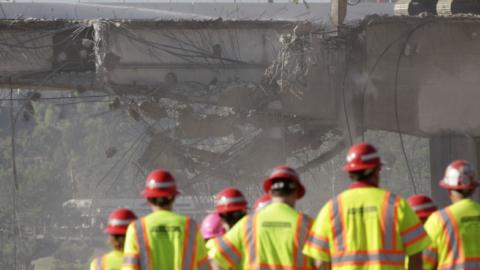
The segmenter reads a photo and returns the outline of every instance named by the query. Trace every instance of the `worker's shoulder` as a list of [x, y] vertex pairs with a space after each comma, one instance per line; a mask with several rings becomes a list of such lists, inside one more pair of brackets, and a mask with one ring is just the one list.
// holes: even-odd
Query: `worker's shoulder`
[[456, 217], [471, 216], [479, 216], [480, 214], [480, 204], [471, 199], [465, 199], [450, 205], [445, 208], [445, 210], [447, 210], [453, 215]]
[[184, 223], [188, 220], [191, 222], [195, 223], [195, 221], [191, 218], [185, 215], [171, 211], [156, 211], [146, 216], [141, 218], [140, 220], [144, 220], [144, 222], [148, 223], [152, 222], [159, 223]]
[[335, 198], [341, 197], [342, 201], [346, 201], [350, 200], [355, 201], [379, 201], [379, 199], [385, 198], [386, 194], [391, 194], [394, 198], [399, 196], [386, 190], [381, 188], [372, 188], [368, 187], [366, 188], [350, 188], [338, 194]]

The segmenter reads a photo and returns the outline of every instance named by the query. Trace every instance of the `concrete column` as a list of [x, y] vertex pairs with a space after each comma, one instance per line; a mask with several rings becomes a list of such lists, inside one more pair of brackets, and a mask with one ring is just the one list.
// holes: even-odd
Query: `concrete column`
[[331, 0], [330, 5], [330, 20], [333, 28], [337, 30], [338, 26], [342, 25], [346, 16], [347, 12], [347, 0]]
[[464, 159], [470, 161], [477, 169], [480, 151], [480, 140], [475, 140], [469, 137], [455, 134], [446, 134], [444, 135], [437, 135], [430, 138], [430, 153], [431, 187], [431, 195], [433, 199], [438, 205], [439, 207], [443, 207], [449, 204], [450, 202], [448, 198], [447, 191], [442, 189], [438, 186], [438, 182], [442, 179], [446, 168], [451, 161], [458, 159]]

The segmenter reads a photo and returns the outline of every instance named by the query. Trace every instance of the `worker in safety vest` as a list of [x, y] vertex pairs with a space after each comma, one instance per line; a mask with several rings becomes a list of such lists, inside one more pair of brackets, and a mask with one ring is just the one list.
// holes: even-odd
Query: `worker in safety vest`
[[271, 204], [267, 206], [261, 211], [245, 217], [241, 220], [229, 231], [222, 237], [216, 239], [214, 248], [209, 253], [212, 263], [213, 269], [226, 269], [236, 267], [242, 269], [313, 269], [310, 260], [302, 254], [302, 247], [305, 242], [312, 223], [311, 218], [295, 209], [295, 202], [304, 196], [305, 190], [296, 172], [288, 166], [281, 166], [274, 169], [273, 173], [264, 181], [263, 188], [271, 197]]
[[460, 270], [461, 269], [480, 269], [480, 204], [473, 200], [472, 196], [476, 188], [480, 183], [474, 179], [475, 173], [470, 163], [463, 160], [458, 160], [453, 162], [448, 166], [444, 177], [440, 182], [441, 187], [448, 190], [449, 197], [452, 202], [451, 205], [432, 214], [425, 224], [425, 228], [433, 243], [424, 251], [424, 269]]
[[271, 198], [269, 194], [265, 194], [263, 195], [262, 195], [255, 201], [253, 209], [256, 213], [257, 212], [261, 210], [267, 206], [271, 203]]
[[[407, 201], [410, 206], [415, 212], [417, 216], [424, 225], [426, 221], [431, 214], [438, 210], [436, 206], [431, 198], [425, 195], [419, 194], [418, 194], [410, 196], [407, 200]], [[408, 256], [405, 261], [405, 267], [408, 268], [408, 262], [409, 264]]]
[[173, 203], [178, 193], [177, 190], [175, 180], [169, 172], [159, 169], [151, 172], [146, 179], [146, 184], [142, 194], [148, 201], [154, 212], [146, 216], [129, 225], [126, 236], [124, 251], [124, 259], [122, 270], [155, 270], [159, 269], [180, 270], [209, 269], [209, 264], [204, 241], [199, 231], [197, 224], [191, 218], [172, 212]]
[[239, 220], [246, 216], [248, 207], [248, 203], [246, 199], [241, 191], [235, 188], [230, 187], [223, 190], [216, 195], [215, 200], [215, 205], [216, 211], [219, 215], [227, 231], [231, 229]]
[[429, 216], [433, 213], [439, 209], [437, 207], [431, 198], [425, 195], [419, 194], [418, 194], [410, 196], [407, 200], [407, 201], [410, 206], [415, 212], [417, 216], [423, 224], [425, 223]]
[[321, 210], [313, 226], [307, 243], [303, 250], [305, 254], [315, 259], [315, 266], [319, 269], [392, 269], [404, 269], [405, 256], [409, 257], [409, 269], [422, 269], [422, 251], [430, 242], [423, 228], [422, 224], [405, 200], [394, 194], [378, 187], [380, 180], [381, 161], [377, 150], [371, 145], [363, 143], [351, 147], [347, 155], [347, 162], [344, 168], [353, 182], [349, 189], [342, 192], [328, 202]]
[[125, 237], [128, 225], [132, 222], [137, 219], [136, 215], [128, 209], [122, 208], [113, 211], [109, 216], [107, 228], [103, 231], [109, 235], [109, 242], [113, 250], [110, 252], [94, 259], [90, 265], [90, 270], [118, 270], [121, 268], [123, 259], [123, 253]]

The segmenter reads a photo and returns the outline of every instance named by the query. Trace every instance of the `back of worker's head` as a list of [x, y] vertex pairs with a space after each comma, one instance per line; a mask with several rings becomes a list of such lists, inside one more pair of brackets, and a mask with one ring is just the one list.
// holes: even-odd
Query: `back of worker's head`
[[152, 171], [146, 178], [144, 190], [142, 192], [142, 196], [145, 197], [150, 204], [155, 207], [164, 208], [168, 209], [172, 207], [174, 200], [178, 193], [175, 179], [168, 171], [160, 169]]
[[296, 197], [296, 194], [299, 188], [297, 183], [288, 179], [283, 178], [280, 178], [272, 180], [272, 184], [271, 186], [270, 193], [269, 193], [271, 197], [287, 197], [295, 195]]
[[439, 184], [441, 188], [447, 189], [452, 200], [471, 197], [476, 189], [480, 183], [475, 177], [475, 171], [472, 165], [468, 161], [464, 160], [456, 160], [450, 163], [446, 169], [444, 177]]
[[242, 218], [247, 214], [248, 205], [247, 201], [245, 197], [241, 191], [233, 187], [229, 187], [224, 189], [215, 196], [215, 207], [216, 211], [219, 215], [223, 222], [230, 228], [231, 228]]
[[374, 185], [378, 185], [379, 177], [379, 173], [381, 166], [381, 162], [379, 154], [377, 150], [374, 146], [367, 143], [360, 143], [352, 146], [349, 150], [346, 159], [346, 163], [342, 169], [347, 172], [352, 181], [356, 181], [367, 182]]
[[125, 208], [121, 208], [113, 211], [109, 216], [108, 223], [106, 228], [104, 232], [109, 235], [109, 242], [112, 247], [117, 250], [123, 250], [124, 243], [125, 239], [125, 235], [129, 224], [137, 219], [136, 215], [130, 210]]
[[292, 203], [296, 200], [301, 199], [305, 194], [305, 189], [303, 185], [300, 180], [298, 173], [292, 168], [286, 165], [282, 165], [275, 168], [263, 182], [263, 190], [273, 198], [291, 198]]

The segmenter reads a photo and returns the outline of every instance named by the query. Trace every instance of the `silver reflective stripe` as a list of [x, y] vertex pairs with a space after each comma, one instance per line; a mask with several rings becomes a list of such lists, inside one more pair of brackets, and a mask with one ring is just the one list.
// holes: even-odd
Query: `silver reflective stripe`
[[200, 264], [197, 269], [200, 270], [208, 270], [209, 268], [209, 262], [207, 259], [206, 261]]
[[333, 227], [335, 236], [334, 243], [335, 241], [337, 251], [343, 251], [345, 250], [345, 246], [343, 236], [343, 230], [344, 230], [342, 222], [342, 217], [340, 213], [339, 205], [340, 195], [334, 199], [332, 200], [333, 220]]
[[255, 215], [251, 216], [248, 216], [247, 223], [247, 241], [248, 245], [250, 262], [252, 263], [256, 263], [256, 254], [255, 239], [254, 228], [255, 224], [254, 223], [255, 219]]
[[103, 255], [102, 257], [98, 257], [96, 261], [96, 270], [102, 270], [102, 263]]
[[384, 237], [384, 247], [382, 247], [386, 250], [393, 250], [395, 249], [395, 245], [396, 243], [394, 241], [396, 232], [395, 229], [395, 207], [396, 195], [392, 194], [393, 193], [388, 193], [387, 206], [385, 214], [384, 218], [383, 216], [385, 226]]
[[437, 254], [437, 252], [429, 248], [427, 248], [423, 250], [423, 256], [425, 256], [435, 261], [439, 260], [438, 259]]
[[369, 161], [374, 159], [379, 158], [379, 154], [377, 153], [372, 153], [370, 154], [362, 155], [361, 158], [362, 161]]
[[415, 211], [419, 211], [427, 209], [436, 207], [434, 203], [430, 202], [428, 203], [427, 203], [419, 205], [414, 206], [413, 208]]
[[451, 266], [447, 267], [441, 267], [442, 270], [456, 270], [475, 269], [480, 269], [480, 260], [477, 259], [477, 260], [466, 261], [462, 263], [457, 263]]
[[401, 236], [402, 240], [403, 243], [405, 244], [409, 243], [414, 240], [420, 236], [424, 235], [425, 233], [424, 229], [421, 223], [419, 223], [415, 229]]
[[320, 239], [316, 237], [312, 234], [309, 239], [308, 242], [316, 246], [317, 247], [324, 249], [329, 249], [329, 243], [327, 241]]
[[139, 262], [138, 258], [130, 256], [125, 255], [123, 258], [123, 263], [130, 265], [138, 266], [139, 268]]
[[139, 260], [139, 268], [142, 270], [149, 270], [148, 267], [148, 263], [147, 252], [145, 249], [150, 247], [146, 247], [146, 239], [144, 239], [142, 224], [141, 220], [139, 220], [135, 222], [135, 229], [138, 242]]
[[440, 216], [442, 219], [445, 225], [446, 232], [450, 241], [450, 246], [451, 250], [450, 251], [452, 255], [452, 258], [454, 262], [459, 258], [460, 253], [458, 240], [456, 238], [455, 231], [453, 227], [452, 222], [449, 217], [447, 213], [446, 209], [443, 209], [439, 211]]
[[301, 213], [299, 214], [303, 216], [302, 217], [300, 224], [297, 225], [300, 226], [299, 235], [298, 237], [299, 241], [297, 249], [296, 260], [297, 266], [303, 266], [303, 260], [304, 256], [302, 250], [305, 244], [307, 238], [309, 222], [309, 219], [307, 215]]
[[113, 219], [109, 220], [108, 224], [114, 226], [121, 226], [128, 225], [134, 220], [128, 219], [129, 220], [119, 219]]
[[240, 197], [228, 198], [224, 196], [222, 196], [218, 201], [217, 199], [216, 205], [225, 205], [233, 203], [241, 203], [246, 202], [246, 201], [244, 197]]
[[175, 182], [156, 182], [155, 180], [151, 180], [147, 182], [146, 186], [149, 188], [166, 188], [173, 187], [175, 186]]
[[[290, 268], [286, 268], [281, 266], [260, 266], [253, 269], [258, 270], [281, 270], [290, 269]], [[292, 269], [296, 269], [294, 268], [292, 268]]]
[[241, 259], [239, 255], [228, 245], [222, 237], [220, 237], [219, 236], [218, 241], [220, 247], [226, 254], [235, 264], [239, 263]]
[[370, 262], [378, 262], [397, 263], [401, 264], [404, 263], [405, 258], [404, 254], [400, 254], [378, 253], [363, 253], [361, 254], [343, 255], [337, 256], [333, 256], [332, 261], [334, 263], [349, 263], [360, 264]]
[[187, 246], [183, 249], [185, 250], [185, 254], [183, 254], [183, 258], [182, 269], [185, 270], [189, 270], [191, 265], [195, 265], [195, 260], [194, 253], [196, 241], [196, 224], [192, 219], [188, 218], [187, 219], [185, 228], [185, 232], [186, 232], [188, 231], [188, 238], [186, 244]]

